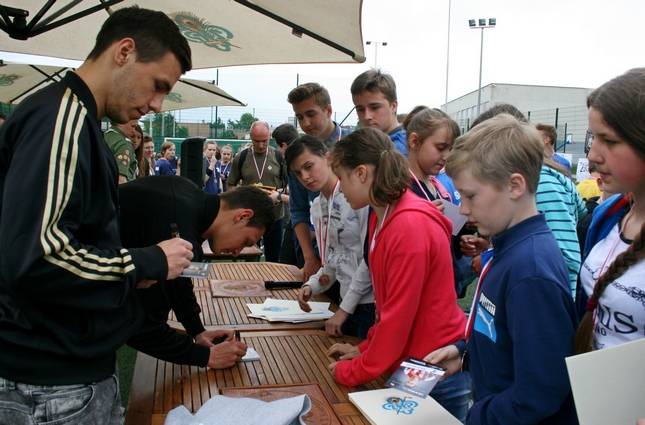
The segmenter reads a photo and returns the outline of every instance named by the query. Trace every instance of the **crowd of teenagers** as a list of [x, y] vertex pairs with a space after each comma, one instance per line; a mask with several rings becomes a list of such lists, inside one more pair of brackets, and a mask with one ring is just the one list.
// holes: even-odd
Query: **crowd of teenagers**
[[[325, 139], [309, 132], [305, 116], [297, 115], [307, 135], [294, 140], [285, 151], [291, 186], [302, 185], [313, 200], [309, 213], [321, 265], [309, 275], [298, 296], [304, 309], [310, 296], [331, 289], [336, 281], [340, 289], [340, 308], [325, 328], [332, 335], [349, 334], [363, 338], [359, 345], [337, 343], [328, 352], [339, 359], [329, 366], [339, 384], [355, 386], [392, 372], [409, 356], [445, 367], [449, 374], [431, 391], [431, 396], [462, 422], [470, 424], [576, 424], [577, 417], [565, 363], [565, 357], [645, 337], [645, 294], [642, 246], [644, 214], [638, 200], [645, 180], [645, 111], [638, 96], [645, 92], [645, 69], [634, 69], [596, 88], [588, 98], [589, 126], [594, 138], [589, 157], [604, 193], [615, 195], [594, 199], [593, 215], [589, 213], [570, 176], [569, 165], [557, 160], [552, 147], [557, 136], [549, 126], [532, 126], [514, 106], [500, 103], [483, 113], [463, 136], [455, 122], [441, 110], [420, 106], [408, 113], [399, 127], [392, 128], [396, 115], [396, 91], [392, 77], [375, 70], [366, 71], [353, 82], [352, 92], [362, 128], [346, 136], [332, 130]], [[465, 281], [473, 278], [463, 271], [463, 259], [479, 273], [468, 317], [455, 303]], [[328, 95], [319, 86], [310, 84], [295, 88], [289, 99], [307, 90], [321, 112], [329, 109]], [[447, 202], [458, 203], [469, 224], [453, 235], [451, 222], [443, 213]], [[406, 141], [404, 150], [396, 141], [402, 134]], [[300, 101], [292, 103], [297, 113]]]
[[[80, 68], [22, 102], [0, 128], [0, 423], [120, 424], [123, 420], [115, 371], [115, 351], [124, 343], [164, 360], [190, 365], [229, 368], [239, 361], [248, 348], [228, 330], [205, 330], [190, 279], [179, 277], [192, 260], [200, 260], [205, 240], [213, 252], [238, 252], [263, 238], [267, 259], [281, 259], [287, 250], [303, 269], [304, 281], [297, 298], [304, 311], [312, 297], [324, 292], [340, 306], [324, 327], [331, 336], [353, 335], [361, 340], [360, 344], [336, 343], [329, 348], [329, 370], [337, 382], [352, 388], [393, 372], [408, 357], [445, 367], [446, 375], [429, 394], [463, 424], [574, 424], [578, 422], [565, 362], [567, 356], [614, 346], [645, 337], [645, 248], [645, 68], [633, 69], [596, 88], [586, 100], [593, 142], [588, 157], [603, 193], [584, 204], [570, 175], [570, 165], [553, 153], [558, 133], [550, 125], [533, 125], [511, 104], [497, 104], [478, 117], [464, 134], [446, 112], [421, 105], [400, 117], [394, 78], [373, 68], [358, 75], [350, 87], [360, 126], [353, 133], [333, 122], [330, 94], [319, 83], [300, 84], [286, 96], [305, 136], [289, 125], [274, 129], [260, 120], [251, 127], [251, 147], [234, 155], [231, 148], [204, 143], [204, 184], [198, 185], [176, 175], [175, 144], [162, 144], [161, 157], [155, 161], [153, 144], [136, 124], [143, 113], [160, 110], [163, 99], [181, 75], [191, 69], [191, 53], [187, 41], [165, 14], [131, 6], [112, 13], [99, 32], [96, 45]], [[447, 213], [454, 203], [468, 221], [457, 230]], [[457, 303], [472, 281], [473, 304], [466, 313]], [[174, 332], [165, 322], [171, 309], [187, 333]], [[109, 118], [115, 125], [105, 135], [100, 130], [100, 119]], [[272, 135], [280, 149], [267, 146]]]

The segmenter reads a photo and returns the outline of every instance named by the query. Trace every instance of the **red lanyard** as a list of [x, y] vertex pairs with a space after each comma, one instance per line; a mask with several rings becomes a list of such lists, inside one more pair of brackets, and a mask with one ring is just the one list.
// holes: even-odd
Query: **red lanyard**
[[492, 256], [489, 260], [483, 267], [479, 277], [475, 293], [473, 299], [469, 315], [467, 320], [466, 327], [464, 333], [464, 337], [467, 342], [472, 332], [473, 327], [476, 314], [476, 310], [479, 300], [481, 292], [483, 282], [489, 270], [493, 260]]

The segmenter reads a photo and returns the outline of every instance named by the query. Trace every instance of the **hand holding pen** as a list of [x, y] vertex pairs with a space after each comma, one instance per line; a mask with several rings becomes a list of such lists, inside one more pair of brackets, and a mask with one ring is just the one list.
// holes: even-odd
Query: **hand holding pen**
[[171, 226], [171, 239], [158, 243], [157, 245], [163, 252], [166, 258], [168, 267], [167, 278], [169, 280], [177, 278], [182, 273], [184, 269], [188, 267], [193, 257], [192, 244], [189, 242], [180, 238], [178, 229], [176, 224], [172, 223]]
[[210, 354], [208, 364], [209, 368], [220, 369], [228, 368], [235, 365], [246, 353], [247, 348], [246, 344], [242, 343], [239, 330], [235, 330], [233, 340], [228, 340], [210, 347]]

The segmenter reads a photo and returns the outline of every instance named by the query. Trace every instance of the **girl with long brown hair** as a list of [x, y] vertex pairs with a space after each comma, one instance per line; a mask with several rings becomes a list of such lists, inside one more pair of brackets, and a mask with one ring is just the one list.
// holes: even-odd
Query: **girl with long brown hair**
[[645, 265], [644, 259], [645, 225], [645, 101], [645, 67], [632, 70], [607, 82], [590, 94], [587, 101], [589, 112], [589, 126], [593, 136], [593, 143], [588, 157], [591, 162], [595, 163], [602, 180], [608, 182], [622, 193], [609, 199], [595, 209], [585, 244], [585, 258], [580, 274], [582, 290], [578, 302], [579, 308], [584, 306], [585, 312], [576, 336], [576, 351], [581, 352], [613, 346], [644, 337], [645, 333]]
[[[386, 134], [373, 128], [362, 128], [347, 136], [336, 144], [331, 155], [332, 168], [340, 180], [340, 189], [353, 210], [369, 206], [373, 209], [368, 219], [367, 258], [373, 286], [377, 320], [368, 333], [366, 340], [356, 346], [348, 344], [334, 344], [329, 351], [329, 355], [339, 355], [340, 361], [330, 364], [336, 380], [343, 385], [356, 386], [377, 378], [384, 373], [391, 373], [408, 357], [420, 359], [428, 353], [447, 344], [457, 343], [463, 336], [466, 316], [456, 303], [450, 250], [451, 222], [431, 203], [409, 191], [410, 178], [408, 162], [396, 149]], [[430, 395], [460, 421], [465, 420], [470, 398], [470, 383], [467, 374], [460, 372], [438, 383]]]

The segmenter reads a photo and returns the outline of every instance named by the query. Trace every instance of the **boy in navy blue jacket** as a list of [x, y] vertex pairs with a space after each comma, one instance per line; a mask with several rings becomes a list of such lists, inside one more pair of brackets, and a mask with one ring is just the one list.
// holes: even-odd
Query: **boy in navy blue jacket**
[[[538, 133], [527, 124], [521, 123], [509, 115], [503, 114], [481, 123], [456, 142], [446, 167], [461, 195], [461, 212], [477, 225], [480, 234], [492, 236], [494, 250], [491, 260], [484, 266], [466, 329], [466, 362], [473, 380], [475, 399], [467, 420], [467, 424], [577, 424], [564, 358], [573, 353], [573, 339], [576, 327], [576, 315], [569, 289], [567, 269], [555, 239], [536, 207], [535, 198], [543, 154]], [[428, 354], [425, 360], [454, 368], [461, 356], [454, 344]]]

